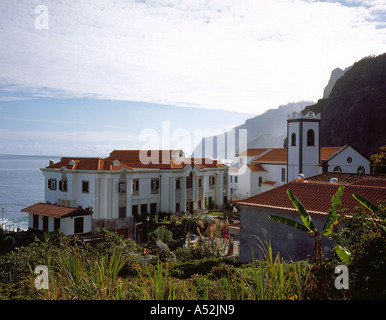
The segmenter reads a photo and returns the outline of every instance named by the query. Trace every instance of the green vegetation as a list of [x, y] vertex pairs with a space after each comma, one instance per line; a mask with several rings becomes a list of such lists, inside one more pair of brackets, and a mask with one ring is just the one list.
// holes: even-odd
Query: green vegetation
[[[190, 245], [171, 250], [149, 247], [151, 254], [145, 254], [144, 249], [129, 239], [124, 239], [111, 231], [103, 229], [98, 231], [105, 241], [93, 245], [83, 244], [74, 237], [67, 237], [57, 233], [48, 234], [26, 246], [17, 248], [11, 252], [0, 257], [0, 299], [95, 300], [120, 300], [125, 299], [138, 300], [282, 300], [386, 298], [385, 288], [379, 283], [385, 283], [385, 259], [386, 247], [384, 229], [384, 221], [378, 218], [384, 216], [385, 211], [383, 206], [376, 207], [360, 198], [362, 203], [376, 212], [376, 220], [364, 218], [360, 208], [338, 231], [340, 217], [334, 206], [341, 194], [337, 194], [323, 232], [326, 236], [326, 230], [330, 230], [329, 237], [339, 237], [350, 253], [350, 290], [337, 290], [334, 286], [334, 267], [342, 263], [336, 252], [330, 260], [321, 255], [317, 270], [312, 261], [284, 261], [279, 254], [273, 252], [269, 240], [262, 244], [264, 254], [248, 264], [240, 264], [237, 255], [225, 255], [223, 229], [229, 217], [220, 215], [210, 225], [204, 216], [186, 217], [182, 223], [188, 236], [193, 230], [199, 236]], [[35, 289], [35, 281], [38, 275], [33, 272], [38, 265], [45, 265], [48, 269], [48, 289]], [[167, 228], [164, 224], [151, 233], [151, 237], [167, 243], [175, 241]], [[303, 211], [304, 225], [315, 231], [312, 226], [312, 222]]]

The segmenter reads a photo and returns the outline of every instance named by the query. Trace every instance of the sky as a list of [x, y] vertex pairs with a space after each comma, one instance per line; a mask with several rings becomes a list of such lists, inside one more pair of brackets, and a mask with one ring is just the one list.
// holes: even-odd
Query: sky
[[[321, 98], [332, 70], [338, 67], [344, 69], [364, 57], [386, 53], [386, 2], [382, 0], [348, 0], [342, 1], [286, 0], [80, 0], [1, 0], [0, 5], [0, 154], [35, 154], [87, 156], [107, 156], [113, 149], [140, 149], [145, 143], [149, 146], [192, 148], [201, 134], [227, 130], [243, 123], [247, 119], [283, 104], [300, 101], [316, 101]], [[174, 136], [168, 145], [164, 135]], [[177, 139], [185, 134], [189, 139]]]

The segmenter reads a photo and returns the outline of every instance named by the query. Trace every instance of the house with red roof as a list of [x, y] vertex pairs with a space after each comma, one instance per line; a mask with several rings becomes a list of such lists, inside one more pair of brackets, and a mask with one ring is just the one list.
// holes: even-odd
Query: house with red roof
[[[301, 222], [300, 216], [287, 195], [287, 190], [290, 189], [300, 201], [310, 215], [317, 229], [321, 230], [331, 206], [331, 200], [340, 185], [345, 186], [339, 209], [346, 215], [350, 215], [361, 204], [352, 196], [355, 192], [378, 206], [381, 201], [386, 201], [386, 176], [379, 176], [343, 173], [324, 173], [299, 181], [292, 181], [267, 191], [235, 202], [240, 206], [240, 262], [250, 262], [252, 257], [259, 258], [261, 242], [270, 239], [274, 252], [280, 252], [280, 256], [285, 259], [301, 260], [313, 257], [313, 240], [308, 233], [305, 233], [269, 219], [269, 215], [276, 215], [286, 217]], [[333, 242], [322, 240], [322, 248], [327, 252], [332, 248]], [[329, 183], [332, 177], [336, 178], [337, 183]], [[364, 209], [369, 213], [368, 209]]]
[[[59, 229], [69, 234], [86, 233], [98, 227], [108, 227], [116, 230], [123, 235], [133, 237], [134, 215], [156, 215], [159, 211], [174, 213], [204, 210], [214, 203], [221, 208], [228, 199], [228, 167], [216, 160], [197, 158], [187, 158], [181, 150], [113, 150], [107, 158], [92, 158], [64, 157], [57, 163], [51, 161], [47, 167], [41, 169], [45, 178], [45, 199], [46, 205], [37, 204], [24, 210], [30, 214], [30, 228], [34, 229], [52, 231]], [[79, 217], [76, 224], [74, 219], [75, 215]], [[83, 224], [79, 221], [83, 218]], [[75, 222], [69, 223], [69, 219]]]
[[348, 143], [344, 146], [322, 147], [319, 144], [319, 126], [321, 119], [321, 114], [316, 115], [312, 112], [309, 112], [305, 115], [295, 112], [287, 118], [287, 147], [283, 148], [268, 148], [248, 149], [238, 155], [238, 167], [230, 169], [231, 183], [231, 193], [233, 199], [240, 199], [269, 190], [287, 183], [294, 180], [300, 175], [306, 178], [326, 172], [370, 174], [370, 160], [355, 148]]

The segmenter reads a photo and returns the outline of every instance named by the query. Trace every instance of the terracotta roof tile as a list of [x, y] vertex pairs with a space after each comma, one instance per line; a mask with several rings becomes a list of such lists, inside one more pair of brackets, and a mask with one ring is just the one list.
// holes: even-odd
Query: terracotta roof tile
[[329, 183], [330, 179], [333, 178], [337, 178], [339, 182], [340, 185], [349, 185], [357, 182], [363, 179], [366, 180], [372, 179], [379, 180], [386, 180], [386, 175], [363, 174], [351, 173], [347, 173], [328, 172], [310, 177], [307, 178], [307, 181], [311, 183]]
[[273, 148], [273, 149], [260, 157], [251, 161], [251, 163], [259, 164], [270, 163], [287, 163], [287, 149], [285, 148]]
[[367, 179], [369, 178], [362, 179], [351, 184], [351, 185], [360, 186], [365, 186], [379, 188], [386, 188], [386, 176], [385, 179]]
[[[287, 164], [287, 148], [273, 148], [272, 150], [263, 155], [252, 160], [251, 163], [283, 163]], [[321, 160], [326, 160], [330, 157], [335, 153], [339, 151], [342, 147], [322, 147], [320, 148]]]
[[68, 207], [43, 203], [38, 203], [21, 210], [23, 212], [34, 214], [42, 216], [46, 216], [56, 218], [73, 217], [77, 216], [90, 215], [93, 213], [87, 210], [73, 207]]
[[250, 157], [256, 157], [263, 153], [264, 152], [270, 149], [268, 148], [251, 148], [244, 151], [238, 155], [239, 157], [243, 156]]
[[327, 160], [329, 158], [335, 153], [341, 149], [343, 147], [321, 147], [320, 150], [320, 159], [323, 160]]
[[128, 170], [132, 170], [134, 169], [125, 164], [121, 163], [118, 165], [113, 165], [113, 160], [107, 160], [99, 158], [77, 158], [63, 157], [60, 161], [45, 168], [54, 169], [59, 169], [64, 167], [70, 170], [119, 170], [123, 168]]
[[263, 167], [262, 165], [258, 164], [248, 164], [247, 167], [251, 170], [249, 171], [256, 172], [266, 172], [266, 171]]
[[263, 184], [272, 185], [276, 184], [277, 182], [269, 180], [267, 180], [263, 182]]
[[[331, 199], [338, 189], [338, 185], [308, 183], [302, 182], [292, 182], [242, 200], [235, 201], [237, 204], [244, 205], [277, 209], [289, 211], [296, 211], [286, 192], [289, 188], [301, 202], [308, 212], [319, 214], [327, 214], [331, 206]], [[372, 202], [376, 205], [381, 201], [386, 201], [386, 188], [379, 188], [359, 186], [346, 186], [342, 198], [342, 204], [339, 209], [347, 208], [349, 214], [356, 207], [361, 205], [352, 195], [356, 193], [364, 197]]]
[[[175, 153], [179, 152], [179, 150], [151, 150], [147, 151], [145, 159], [141, 159], [141, 150], [114, 150], [110, 155], [110, 156], [104, 159], [100, 158], [77, 158], [63, 157], [60, 162], [50, 165], [45, 168], [54, 169], [59, 169], [64, 167], [70, 170], [93, 170], [118, 171], [122, 169], [130, 170], [137, 169], [182, 169], [191, 164], [196, 165], [199, 169], [208, 168], [223, 168], [227, 166], [215, 160], [204, 158], [185, 159], [182, 162], [180, 157], [174, 157]], [[155, 155], [154, 159], [149, 158], [153, 155]], [[118, 164], [113, 163], [118, 159]], [[147, 160], [150, 163], [146, 163]]]

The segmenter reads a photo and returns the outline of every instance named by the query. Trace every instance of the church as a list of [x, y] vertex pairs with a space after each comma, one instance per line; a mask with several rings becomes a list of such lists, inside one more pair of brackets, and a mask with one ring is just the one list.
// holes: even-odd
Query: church
[[320, 147], [320, 136], [319, 129], [321, 118], [321, 114], [316, 114], [310, 111], [306, 114], [294, 112], [287, 118], [287, 148], [267, 148], [249, 149], [243, 152], [238, 155], [238, 167], [230, 169], [230, 192], [233, 200], [245, 198], [274, 188], [295, 180], [300, 177], [304, 179], [326, 172], [370, 174], [370, 160], [349, 144], [342, 146]]

